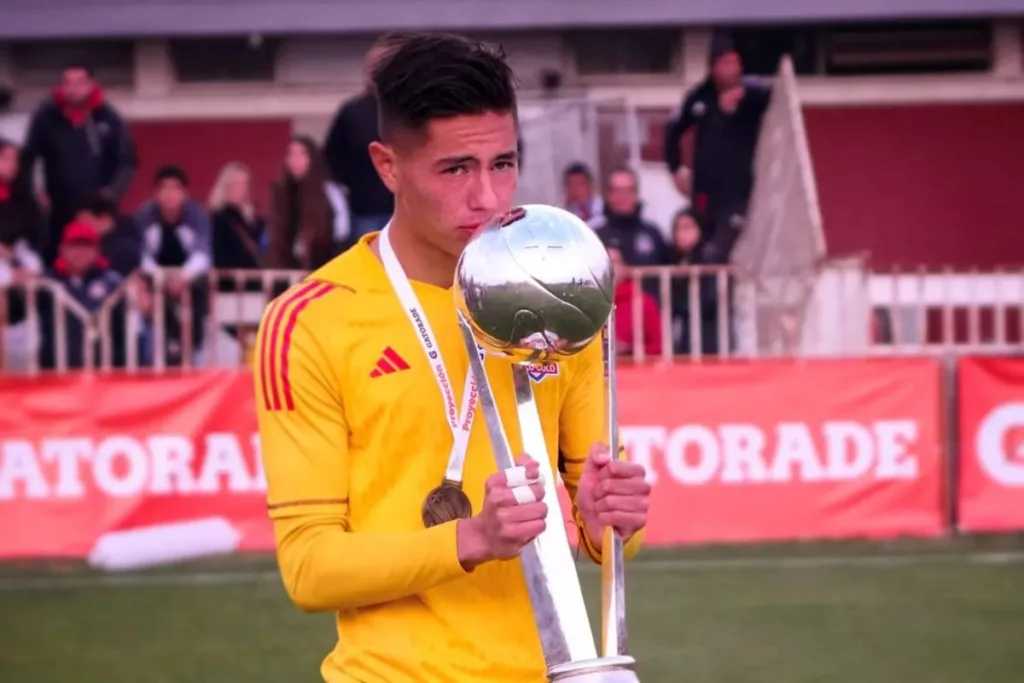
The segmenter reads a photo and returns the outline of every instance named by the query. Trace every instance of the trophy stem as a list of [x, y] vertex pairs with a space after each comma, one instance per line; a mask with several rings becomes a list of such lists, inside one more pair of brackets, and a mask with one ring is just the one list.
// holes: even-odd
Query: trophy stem
[[[523, 550], [520, 557], [546, 663], [549, 669], [581, 660], [596, 658], [596, 649], [557, 498], [553, 474], [531, 388], [524, 368], [513, 368], [513, 378], [516, 383], [518, 413], [525, 422], [522, 426], [524, 449], [541, 463], [545, 477], [545, 494], [549, 508], [546, 530]], [[480, 405], [489, 434], [498, 468], [504, 470], [515, 466], [514, 459], [471, 327], [460, 311], [459, 323], [479, 393]], [[521, 401], [517, 370], [521, 370], [528, 396], [524, 393]]]
[[[625, 610], [625, 574], [623, 541], [612, 527], [606, 527], [602, 541], [602, 631], [601, 635], [602, 653], [604, 657], [628, 655], [628, 643]], [[620, 435], [618, 412], [616, 364], [615, 312], [613, 306], [603, 334], [604, 369], [606, 408], [606, 427], [607, 441], [611, 458], [621, 458]]]
[[548, 503], [545, 531], [536, 539], [537, 553], [547, 573], [545, 588], [552, 594], [572, 660], [593, 659], [597, 654], [581, 587], [558, 498], [556, 483], [558, 474], [552, 466], [527, 370], [524, 365], [514, 365], [513, 378], [524, 451], [539, 461], [544, 478], [545, 499]]

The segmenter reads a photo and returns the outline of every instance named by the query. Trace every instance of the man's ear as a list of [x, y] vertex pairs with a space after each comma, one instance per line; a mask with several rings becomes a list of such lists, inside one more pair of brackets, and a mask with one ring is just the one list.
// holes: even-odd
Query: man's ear
[[396, 193], [398, 182], [398, 172], [396, 160], [397, 155], [394, 149], [390, 145], [377, 141], [373, 141], [369, 146], [369, 151], [371, 159], [379, 176], [384, 184], [392, 193]]

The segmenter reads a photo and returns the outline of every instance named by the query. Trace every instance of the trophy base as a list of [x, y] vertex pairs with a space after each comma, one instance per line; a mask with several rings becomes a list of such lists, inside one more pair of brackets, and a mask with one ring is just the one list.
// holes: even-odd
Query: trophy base
[[547, 672], [549, 683], [639, 683], [638, 677], [634, 671], [635, 661], [631, 656], [611, 656], [571, 662], [552, 667]]

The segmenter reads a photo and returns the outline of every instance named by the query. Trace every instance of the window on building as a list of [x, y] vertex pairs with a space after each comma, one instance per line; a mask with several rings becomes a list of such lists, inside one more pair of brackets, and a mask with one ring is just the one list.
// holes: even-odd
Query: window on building
[[197, 38], [173, 39], [169, 41], [170, 52], [179, 83], [262, 82], [274, 81], [276, 59], [280, 42], [274, 39], [230, 37], [226, 38]]
[[787, 54], [792, 57], [797, 75], [807, 75], [816, 73], [818, 65], [819, 31], [818, 27], [807, 25], [785, 25], [781, 26], [739, 28], [732, 31], [736, 46], [743, 59], [745, 72], [753, 75], [768, 76], [776, 74], [782, 56]]
[[575, 30], [566, 33], [566, 41], [574, 59], [577, 75], [584, 76], [673, 74], [679, 71], [682, 30], [678, 28], [655, 29]]
[[134, 83], [134, 45], [133, 41], [93, 40], [48, 40], [16, 42], [11, 44], [10, 54], [13, 77], [16, 87], [50, 87], [59, 81], [62, 70], [71, 65], [80, 64], [92, 67], [96, 76], [106, 87], [132, 87]]
[[985, 71], [991, 69], [993, 58], [993, 34], [991, 21], [949, 21], [945, 22], [918, 22], [902, 24], [858, 24], [828, 27], [823, 33], [823, 61], [825, 73], [839, 75], [939, 73], [948, 72]]

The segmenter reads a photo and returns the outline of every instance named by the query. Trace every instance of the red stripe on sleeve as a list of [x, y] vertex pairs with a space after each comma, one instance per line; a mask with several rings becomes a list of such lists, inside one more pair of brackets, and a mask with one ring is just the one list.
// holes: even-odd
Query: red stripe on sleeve
[[271, 408], [271, 401], [267, 378], [269, 373], [268, 363], [269, 357], [269, 330], [272, 325], [272, 321], [276, 314], [280, 300], [274, 300], [270, 304], [267, 310], [267, 315], [260, 333], [258, 358], [261, 387], [261, 391], [265, 410], [269, 411]]
[[270, 334], [269, 363], [268, 373], [270, 380], [271, 410], [281, 410], [281, 402], [277, 383], [278, 367], [277, 369], [278, 350], [277, 343], [280, 336], [282, 323], [290, 306], [321, 285], [316, 282], [311, 282], [298, 288], [293, 292], [284, 293], [274, 312], [272, 323], [273, 327]]
[[288, 358], [291, 340], [299, 315], [309, 303], [323, 296], [332, 289], [331, 285], [324, 283], [307, 295], [291, 310], [284, 333], [281, 354], [281, 369], [282, 391], [284, 397], [285, 409], [289, 411], [294, 410], [294, 403], [288, 371]]

